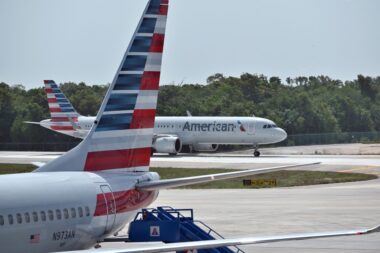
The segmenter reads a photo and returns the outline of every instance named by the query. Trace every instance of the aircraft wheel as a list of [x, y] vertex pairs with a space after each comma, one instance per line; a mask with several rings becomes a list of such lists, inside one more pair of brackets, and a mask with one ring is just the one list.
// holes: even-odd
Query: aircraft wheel
[[254, 151], [254, 155], [255, 157], [259, 157], [260, 156], [260, 152], [258, 151]]

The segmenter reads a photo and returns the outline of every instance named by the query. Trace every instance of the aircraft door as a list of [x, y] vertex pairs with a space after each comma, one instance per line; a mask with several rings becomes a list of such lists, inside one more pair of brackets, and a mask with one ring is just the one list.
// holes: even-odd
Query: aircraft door
[[112, 228], [114, 224], [116, 216], [116, 207], [113, 193], [108, 185], [101, 185], [100, 188], [103, 194], [104, 202], [104, 207], [106, 210], [107, 214], [105, 230], [105, 233], [108, 233]]
[[249, 123], [248, 121], [248, 134], [250, 135], [254, 135], [255, 133], [255, 123], [254, 121], [250, 121]]

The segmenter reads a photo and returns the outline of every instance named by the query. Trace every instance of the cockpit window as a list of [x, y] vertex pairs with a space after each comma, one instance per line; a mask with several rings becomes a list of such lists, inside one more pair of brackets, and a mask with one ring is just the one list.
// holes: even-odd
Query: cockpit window
[[277, 128], [277, 125], [273, 124], [267, 124], [263, 125], [263, 127], [264, 129], [269, 128]]

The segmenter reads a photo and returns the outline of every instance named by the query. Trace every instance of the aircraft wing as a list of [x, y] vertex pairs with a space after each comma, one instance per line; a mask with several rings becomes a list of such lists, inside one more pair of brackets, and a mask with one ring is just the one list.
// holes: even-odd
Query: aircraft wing
[[38, 168], [43, 166], [47, 163], [41, 162], [35, 161], [37, 162], [32, 162], [30, 163]]
[[241, 177], [248, 176], [268, 172], [299, 167], [320, 164], [319, 162], [315, 163], [310, 163], [294, 165], [279, 166], [266, 168], [254, 169], [245, 170], [233, 172], [222, 173], [206, 175], [189, 177], [170, 179], [158, 180], [152, 181], [148, 181], [137, 183], [135, 187], [139, 190], [151, 191], [153, 190], [170, 188], [183, 186], [214, 181], [218, 180], [222, 180]]
[[258, 237], [252, 237], [232, 239], [223, 239], [199, 241], [175, 243], [170, 243], [159, 245], [146, 246], [123, 249], [96, 249], [77, 251], [70, 251], [64, 253], [94, 253], [92, 252], [101, 253], [157, 253], [177, 251], [190, 250], [213, 248], [251, 244], [268, 243], [282, 241], [297, 240], [301, 240], [317, 238], [334, 237], [341, 236], [362, 235], [376, 232], [380, 232], [380, 226], [369, 229], [364, 229], [330, 232], [308, 233], [296, 234], [282, 235]]

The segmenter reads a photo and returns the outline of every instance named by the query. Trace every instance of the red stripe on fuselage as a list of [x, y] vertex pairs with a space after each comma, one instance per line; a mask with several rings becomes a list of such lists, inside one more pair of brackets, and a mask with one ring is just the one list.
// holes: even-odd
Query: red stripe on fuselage
[[150, 52], [161, 53], [163, 52], [164, 43], [164, 39], [165, 35], [163, 34], [153, 34], [152, 42], [151, 43]]
[[145, 148], [141, 148], [120, 150], [101, 151], [93, 152], [88, 152], [86, 160], [84, 170], [87, 171], [94, 171], [107, 170], [121, 168], [125, 168], [141, 166], [149, 166], [151, 150], [150, 146]]
[[156, 71], [145, 71], [143, 74], [141, 81], [140, 90], [158, 90], [159, 86], [160, 74], [160, 72]]
[[155, 109], [136, 109], [135, 111], [134, 109], [132, 120], [130, 124], [130, 129], [152, 128], [154, 127], [154, 123], [156, 111]]
[[49, 127], [53, 130], [62, 131], [67, 131], [71, 130], [72, 131], [74, 130], [73, 126], [56, 126], [53, 125]]
[[[155, 192], [138, 191], [133, 189], [134, 190], [123, 191], [111, 193], [110, 192], [98, 194], [97, 197], [96, 210], [95, 208], [94, 216], [101, 216], [114, 213], [121, 213], [136, 210], [147, 206], [154, 200]], [[114, 207], [114, 202], [115, 204], [116, 207]]]
[[[49, 120], [52, 122], [70, 122], [70, 119], [67, 117], [54, 117]], [[78, 122], [78, 118], [77, 117], [73, 117], [72, 119], [71, 117], [72, 121], [77, 122]]]

